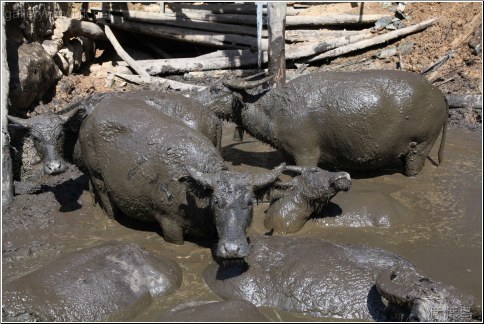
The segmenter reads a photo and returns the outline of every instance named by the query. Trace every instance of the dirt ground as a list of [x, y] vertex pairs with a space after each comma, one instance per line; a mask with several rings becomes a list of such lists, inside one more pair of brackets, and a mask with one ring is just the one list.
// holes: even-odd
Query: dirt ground
[[[481, 306], [482, 284], [482, 150], [481, 116], [479, 112], [467, 109], [454, 112], [454, 127], [448, 133], [444, 164], [437, 168], [428, 161], [421, 175], [415, 178], [407, 178], [399, 173], [354, 181], [352, 190], [359, 193], [379, 193], [401, 217], [390, 218], [391, 227], [372, 227], [358, 228], [330, 226], [324, 219], [309, 221], [297, 235], [323, 238], [338, 242], [366, 244], [383, 248], [400, 254], [414, 263], [432, 278], [451, 284], [474, 295]], [[87, 186], [87, 177], [73, 166], [65, 173], [51, 177], [42, 177], [33, 180], [38, 189], [36, 194], [16, 196], [12, 204], [2, 217], [2, 281], [10, 281], [36, 269], [65, 253], [111, 240], [134, 242], [153, 253], [170, 257], [178, 262], [183, 270], [184, 280], [180, 291], [159, 301], [135, 319], [142, 321], [152, 320], [178, 304], [193, 301], [220, 300], [203, 282], [201, 272], [212, 260], [210, 249], [190, 242], [177, 246], [164, 242], [158, 227], [138, 227], [108, 219], [98, 206], [93, 205]], [[403, 22], [408, 25], [439, 16], [438, 21], [426, 30], [387, 44], [305, 68], [305, 72], [336, 70], [395, 69], [399, 62], [405, 70], [420, 72], [451, 50], [455, 51], [454, 57], [437, 70], [434, 83], [445, 93], [466, 94], [482, 94], [482, 54], [475, 55], [465, 39], [456, 49], [449, 46], [478, 14], [482, 18], [482, 4], [474, 2], [443, 2], [439, 3], [408, 3], [405, 12], [408, 19]], [[143, 87], [114, 78], [113, 82], [105, 81], [115, 68], [113, 63], [114, 53], [107, 48], [98, 50], [96, 60], [91, 64], [83, 66], [80, 72], [62, 78], [57, 85], [51, 100], [33, 110], [30, 115], [61, 110], [67, 105], [96, 92], [133, 91]], [[230, 169], [256, 172], [273, 167], [282, 161], [281, 155], [269, 147], [247, 136], [241, 144], [232, 140], [234, 125], [226, 124], [224, 128], [223, 155]], [[350, 3], [312, 5], [302, 14], [358, 13], [362, 7], [351, 7]], [[263, 309], [264, 314], [273, 321], [321, 321], [321, 318], [312, 318], [271, 309]], [[389, 46], [396, 47], [404, 43], [413, 43], [409, 53], [384, 59], [377, 58], [381, 51]], [[250, 230], [251, 234], [264, 234], [263, 217], [267, 205], [261, 204], [255, 208], [254, 222]], [[205, 77], [198, 78], [180, 75], [168, 77], [190, 83], [209, 85], [214, 79]], [[378, 3], [365, 3], [363, 13], [388, 13], [389, 9]], [[289, 73], [298, 73], [296, 66], [289, 64]], [[375, 209], [385, 205], [375, 198]], [[436, 157], [435, 146], [430, 156]]]

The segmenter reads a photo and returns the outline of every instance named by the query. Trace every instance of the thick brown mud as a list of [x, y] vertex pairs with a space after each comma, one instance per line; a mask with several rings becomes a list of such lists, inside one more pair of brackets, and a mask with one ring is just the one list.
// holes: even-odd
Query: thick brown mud
[[[475, 296], [477, 304], [481, 306], [482, 282], [482, 133], [461, 129], [449, 129], [443, 164], [437, 168], [429, 159], [418, 177], [409, 178], [397, 173], [368, 178], [354, 179], [352, 189], [346, 193], [338, 193], [326, 211], [329, 216], [309, 220], [300, 231], [291, 236], [318, 237], [335, 242], [364, 244], [385, 249], [402, 255], [433, 279], [455, 286]], [[87, 177], [73, 168], [64, 174], [39, 180], [42, 185], [38, 194], [16, 196], [13, 203], [2, 217], [3, 282], [9, 282], [46, 264], [66, 253], [114, 240], [134, 243], [156, 255], [166, 256], [176, 261], [183, 270], [183, 282], [181, 288], [173, 294], [159, 299], [134, 319], [144, 321], [155, 321], [168, 311], [182, 304], [220, 300], [203, 281], [202, 272], [213, 259], [210, 248], [188, 241], [183, 245], [177, 246], [164, 241], [157, 226], [108, 219], [99, 206], [95, 206], [87, 189]], [[228, 123], [224, 128], [223, 155], [230, 170], [261, 172], [279, 165], [283, 159], [279, 153], [245, 134], [243, 143], [235, 143], [232, 139], [234, 126]], [[272, 321], [308, 321], [321, 319], [261, 307], [261, 312]], [[263, 223], [264, 213], [269, 204], [261, 202], [255, 208], [254, 218], [249, 234], [258, 235], [266, 233]], [[430, 154], [430, 159], [437, 160], [437, 144]]]

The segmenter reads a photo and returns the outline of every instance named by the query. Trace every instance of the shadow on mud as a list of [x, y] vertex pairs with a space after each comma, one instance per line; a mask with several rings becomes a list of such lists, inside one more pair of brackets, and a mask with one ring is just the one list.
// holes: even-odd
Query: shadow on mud
[[[243, 164], [251, 166], [264, 168], [271, 169], [281, 164], [284, 160], [282, 156], [279, 152], [275, 151], [269, 152], [253, 152], [241, 150], [235, 147], [242, 143], [236, 143], [227, 145], [222, 148], [222, 155], [225, 161], [237, 166]], [[242, 142], [245, 144], [251, 142]]]
[[82, 175], [77, 178], [68, 180], [53, 186], [44, 184], [41, 185], [41, 192], [52, 192], [54, 195], [57, 201], [61, 206], [59, 210], [61, 212], [70, 212], [78, 210], [83, 206], [78, 203], [78, 201], [84, 190], [88, 190], [88, 178], [86, 175]]

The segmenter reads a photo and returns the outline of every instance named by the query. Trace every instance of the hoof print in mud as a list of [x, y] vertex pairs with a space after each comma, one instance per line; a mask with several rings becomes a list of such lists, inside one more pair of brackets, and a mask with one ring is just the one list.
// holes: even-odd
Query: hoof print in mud
[[[416, 270], [412, 264], [401, 257], [381, 249], [364, 246], [337, 244], [322, 240], [292, 237], [258, 237], [251, 240], [253, 245], [251, 254], [246, 260], [249, 266], [243, 271], [237, 271], [238, 265], [220, 266], [214, 263], [204, 270], [204, 280], [214, 292], [224, 299], [245, 299], [259, 307], [264, 306], [318, 317], [348, 319], [385, 321], [390, 320], [406, 320], [415, 310], [414, 304], [404, 304], [399, 308], [388, 308], [375, 285], [379, 273], [391, 269], [398, 268], [408, 274], [415, 274]], [[455, 293], [452, 299], [441, 300], [434, 305], [445, 307], [465, 305], [470, 306], [468, 297], [459, 299]], [[441, 291], [450, 291], [455, 288], [443, 285]], [[424, 316], [417, 320], [427, 320]]]
[[167, 258], [152, 255], [133, 244], [111, 242], [99, 246], [88, 248], [65, 255], [37, 270], [4, 285], [3, 290], [2, 321], [93, 321], [128, 320], [151, 304], [153, 297], [171, 294], [180, 287], [182, 280], [182, 271], [175, 262]]

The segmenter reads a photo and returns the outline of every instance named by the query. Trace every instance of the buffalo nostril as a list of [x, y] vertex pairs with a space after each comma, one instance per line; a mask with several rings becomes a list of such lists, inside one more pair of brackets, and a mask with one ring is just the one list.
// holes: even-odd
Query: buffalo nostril
[[50, 162], [45, 165], [45, 169], [48, 174], [52, 174], [62, 172], [65, 170], [65, 166], [62, 162], [56, 161], [52, 161], [54, 162]]
[[224, 243], [223, 245], [224, 251], [225, 251], [227, 255], [233, 255], [237, 254], [240, 250], [240, 246], [236, 244], [230, 243]]

